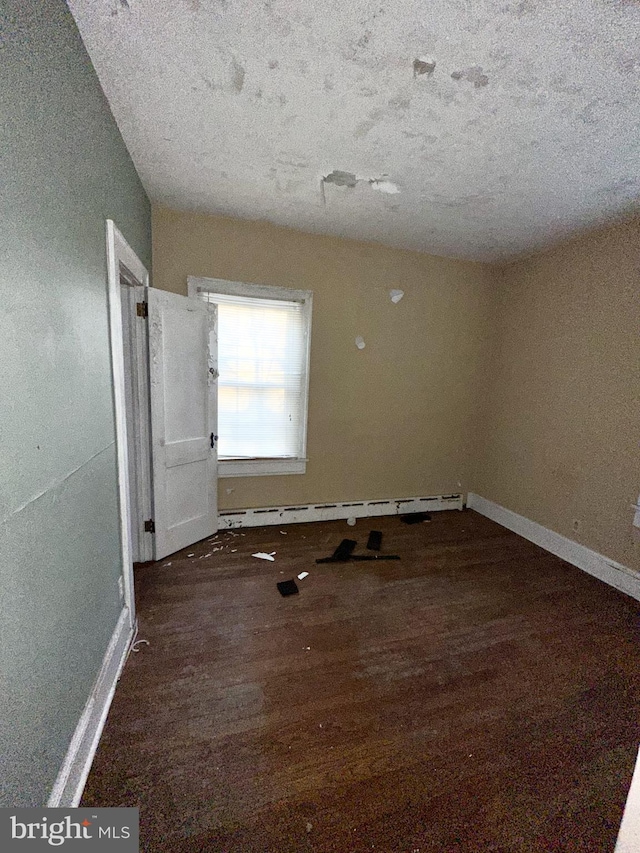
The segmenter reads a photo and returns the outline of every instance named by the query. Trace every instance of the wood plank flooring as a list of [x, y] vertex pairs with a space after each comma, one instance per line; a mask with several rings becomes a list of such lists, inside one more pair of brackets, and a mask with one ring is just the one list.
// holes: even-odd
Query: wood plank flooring
[[[409, 526], [394, 518], [295, 525], [225, 533], [139, 571], [136, 582], [141, 637], [150, 641], [126, 663], [81, 805], [141, 807], [141, 850], [220, 853], [417, 853], [508, 853], [612, 853], [640, 738], [640, 653], [637, 603], [470, 510], [434, 513], [430, 523]], [[355, 538], [362, 554], [370, 528], [383, 530], [383, 552], [401, 555], [402, 561], [316, 565], [314, 559], [330, 554], [342, 538]], [[280, 597], [275, 583], [308, 570], [298, 596]], [[255, 551], [277, 551], [273, 564], [249, 556]]]

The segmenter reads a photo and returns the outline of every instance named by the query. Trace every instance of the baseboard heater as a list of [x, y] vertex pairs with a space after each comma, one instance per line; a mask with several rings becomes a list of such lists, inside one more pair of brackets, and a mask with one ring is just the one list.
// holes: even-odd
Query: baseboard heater
[[218, 517], [219, 529], [223, 529], [309, 522], [381, 516], [401, 515], [416, 512], [464, 509], [463, 495], [458, 493], [447, 495], [381, 500], [301, 505], [280, 507], [228, 510], [220, 511]]

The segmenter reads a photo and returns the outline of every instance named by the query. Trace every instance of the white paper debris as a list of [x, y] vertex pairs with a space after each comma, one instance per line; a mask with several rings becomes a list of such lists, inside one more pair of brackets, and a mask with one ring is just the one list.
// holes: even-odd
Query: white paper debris
[[231, 553], [233, 553], [237, 552], [238, 549], [231, 549]]
[[274, 558], [276, 552], [272, 552], [268, 554], [264, 552], [260, 552], [252, 554], [253, 557], [265, 560], [271, 561], [275, 561]]
[[361, 336], [357, 336], [355, 340], [355, 345], [356, 343], [357, 348], [361, 350], [365, 348], [366, 345], [364, 340]]
[[287, 532], [280, 530], [279, 532], [283, 535], [288, 535]]
[[400, 289], [391, 289], [389, 293], [391, 300], [395, 305], [402, 299], [404, 295], [404, 291]]
[[141, 651], [140, 646], [141, 644], [145, 644], [146, 646], [150, 645], [149, 641], [145, 639], [138, 639], [133, 642], [131, 646], [131, 651], [135, 653]]
[[302, 572], [297, 575], [297, 577], [300, 581], [301, 580], [307, 577], [310, 574], [307, 572]]
[[347, 520], [347, 524], [350, 526], [355, 526], [356, 522], [356, 518], [354, 517], [349, 517]]
[[188, 552], [187, 557], [193, 557], [194, 555], [194, 553], [189, 553]]
[[312, 823], [308, 822], [307, 821], [306, 828], [307, 833], [309, 833], [311, 832], [313, 827]]

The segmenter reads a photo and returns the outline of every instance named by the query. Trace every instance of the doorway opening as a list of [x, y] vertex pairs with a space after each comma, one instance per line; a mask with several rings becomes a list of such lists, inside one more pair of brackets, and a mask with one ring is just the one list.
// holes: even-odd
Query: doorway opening
[[146, 323], [146, 308], [149, 279], [148, 271], [111, 220], [107, 220], [106, 229], [109, 315], [117, 453], [122, 566], [123, 572], [119, 582], [124, 607], [127, 611], [130, 625], [135, 626], [135, 608], [133, 563], [153, 559], [153, 502], [151, 464], [148, 339]]

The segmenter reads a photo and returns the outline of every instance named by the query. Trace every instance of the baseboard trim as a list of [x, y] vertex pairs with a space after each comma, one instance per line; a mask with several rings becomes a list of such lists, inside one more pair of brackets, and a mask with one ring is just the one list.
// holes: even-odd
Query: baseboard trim
[[578, 543], [500, 505], [473, 493], [468, 493], [467, 507], [476, 511], [562, 559], [635, 599], [640, 600], [640, 575], [633, 570], [602, 555]]
[[48, 800], [47, 807], [78, 807], [113, 697], [117, 683], [127, 658], [130, 647], [135, 634], [136, 626], [132, 626], [128, 608], [123, 608], [104, 656], [101, 668], [73, 735], [65, 758]]
[[274, 507], [250, 509], [226, 510], [219, 512], [218, 519], [219, 529], [265, 526], [272, 525], [346, 519], [350, 517], [358, 518], [396, 515], [424, 511], [463, 509], [463, 494], [456, 493], [449, 495], [352, 502], [301, 505], [285, 507]]

